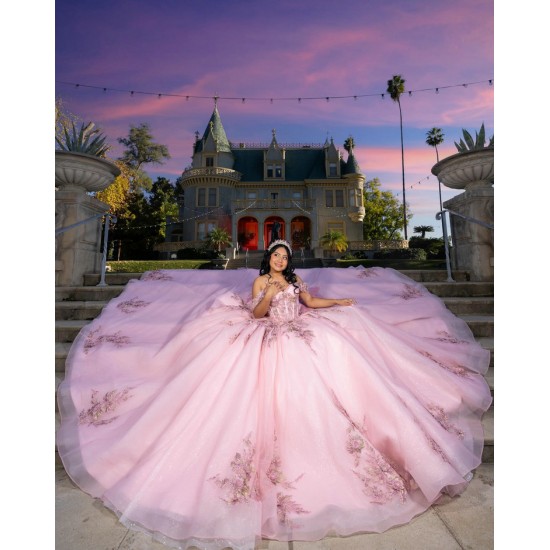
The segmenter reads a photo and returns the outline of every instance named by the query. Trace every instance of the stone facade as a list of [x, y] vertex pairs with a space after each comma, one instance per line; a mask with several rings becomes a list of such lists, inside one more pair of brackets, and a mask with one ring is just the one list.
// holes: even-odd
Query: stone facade
[[183, 248], [191, 243], [200, 243], [214, 227], [223, 227], [230, 233], [234, 246], [240, 250], [265, 250], [275, 232], [278, 237], [289, 241], [294, 249], [320, 250], [319, 238], [329, 230], [340, 230], [351, 241], [362, 241], [364, 211], [363, 200], [363, 186], [365, 181], [351, 148], [345, 161], [331, 139], [322, 144], [279, 144], [273, 130], [270, 144], [231, 143], [227, 138], [216, 106], [202, 138], [197, 137], [193, 148], [192, 165], [181, 174], [184, 196], [177, 223], [168, 223], [166, 243], [158, 247], [164, 256], [168, 251]]

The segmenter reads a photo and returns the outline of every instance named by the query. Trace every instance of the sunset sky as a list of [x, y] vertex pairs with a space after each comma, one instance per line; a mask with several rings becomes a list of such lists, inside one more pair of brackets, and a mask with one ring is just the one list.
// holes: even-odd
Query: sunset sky
[[[457, 152], [453, 142], [461, 139], [463, 127], [474, 134], [484, 122], [488, 137], [494, 134], [494, 54], [493, 1], [483, 0], [446, 1], [436, 0], [351, 0], [341, 3], [325, 0], [164, 0], [98, 0], [92, 3], [72, 0], [57, 0], [55, 7], [55, 92], [70, 112], [101, 127], [112, 146], [113, 158], [123, 152], [116, 138], [126, 136], [131, 126], [148, 122], [157, 141], [168, 146], [172, 158], [163, 165], [148, 166], [150, 177], [165, 176], [173, 182], [190, 163], [195, 131], [203, 133], [214, 106], [213, 96], [219, 96], [218, 107], [229, 139], [234, 142], [269, 142], [274, 128], [279, 143], [323, 143], [328, 136], [343, 152], [343, 140], [352, 135], [356, 145], [355, 153], [366, 179], [380, 178], [383, 190], [390, 190], [402, 198], [399, 109], [386, 92], [388, 78], [400, 73], [405, 80], [406, 93], [402, 96], [406, 197], [414, 216], [409, 226], [409, 238], [415, 225], [432, 225], [436, 231], [428, 236], [441, 236], [441, 223], [434, 218], [438, 208], [438, 184], [430, 169], [436, 161], [435, 149], [425, 144], [426, 132], [433, 127], [441, 128], [446, 138], [439, 150], [440, 159]], [[459, 193], [442, 186], [443, 201]]]

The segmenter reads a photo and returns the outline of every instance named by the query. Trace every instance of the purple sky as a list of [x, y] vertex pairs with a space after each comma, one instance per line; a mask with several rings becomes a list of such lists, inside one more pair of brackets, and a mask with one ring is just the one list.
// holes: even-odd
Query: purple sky
[[[446, 1], [438, 0], [351, 0], [341, 3], [325, 0], [194, 0], [97, 0], [93, 2], [56, 0], [55, 13], [55, 94], [64, 100], [67, 108], [82, 119], [94, 121], [108, 136], [114, 158], [122, 152], [116, 138], [127, 135], [131, 124], [149, 123], [157, 141], [167, 145], [173, 158], [164, 164], [148, 168], [151, 177], [164, 176], [174, 181], [190, 162], [195, 131], [203, 132], [213, 109], [213, 96], [219, 95], [218, 107], [230, 141], [269, 142], [274, 128], [280, 143], [323, 143], [328, 136], [343, 150], [343, 142], [350, 134], [356, 142], [356, 156], [367, 179], [380, 178], [383, 189], [401, 194], [401, 165], [398, 105], [385, 93], [387, 80], [397, 73], [403, 76], [407, 93], [401, 97], [404, 129], [406, 197], [414, 215], [409, 227], [409, 237], [415, 225], [434, 225], [435, 232], [428, 236], [441, 236], [441, 227], [434, 214], [438, 209], [437, 180], [430, 171], [436, 159], [435, 150], [425, 144], [426, 131], [435, 126], [442, 129], [446, 140], [440, 148], [440, 159], [455, 153], [463, 128], [473, 133], [484, 123], [489, 137], [494, 133], [493, 49], [493, 1], [481, 0]], [[458, 193], [442, 187], [443, 201]]]

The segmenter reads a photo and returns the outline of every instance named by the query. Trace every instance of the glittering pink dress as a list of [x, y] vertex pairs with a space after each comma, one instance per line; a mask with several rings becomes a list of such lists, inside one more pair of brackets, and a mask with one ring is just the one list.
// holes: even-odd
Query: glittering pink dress
[[323, 269], [296, 270], [315, 296], [356, 298], [356, 306], [308, 309], [300, 305], [294, 285], [275, 297], [267, 318], [253, 319], [249, 292], [257, 271], [153, 271], [130, 283], [75, 340], [68, 359], [66, 378], [57, 391], [62, 419], [57, 438], [59, 453], [69, 475], [78, 486], [110, 507], [126, 526], [151, 533], [168, 546], [185, 549], [194, 545], [202, 549], [252, 549], [260, 538], [282, 540], [316, 540], [330, 534], [347, 535], [357, 532], [381, 532], [426, 510], [445, 491], [454, 494], [465, 488], [470, 472], [480, 464], [483, 444], [481, 417], [491, 404], [490, 390], [482, 375], [489, 365], [489, 352], [478, 346], [466, 324], [447, 310], [442, 301], [420, 285], [396, 271], [382, 268]]

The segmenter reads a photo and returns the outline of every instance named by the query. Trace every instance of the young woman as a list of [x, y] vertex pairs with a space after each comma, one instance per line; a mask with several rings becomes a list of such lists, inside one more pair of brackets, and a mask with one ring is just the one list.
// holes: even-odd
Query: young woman
[[[70, 477], [87, 493], [102, 500], [126, 526], [147, 532], [170, 547], [181, 548], [252, 550], [260, 539], [316, 541], [330, 534], [346, 536], [358, 532], [380, 532], [407, 522], [427, 509], [444, 492], [455, 494], [463, 490], [481, 459], [483, 444], [482, 416], [492, 402], [483, 374], [489, 365], [489, 352], [478, 345], [468, 327], [422, 286], [390, 268], [310, 269], [294, 273], [290, 244], [279, 240], [266, 251], [259, 277], [247, 270], [198, 272], [191, 270], [150, 272], [127, 286], [75, 340], [68, 359], [66, 377], [57, 391], [62, 422], [57, 436], [59, 454]], [[340, 294], [349, 298], [320, 298]]]
[[289, 243], [283, 240], [277, 240], [270, 245], [261, 264], [260, 275], [253, 283], [252, 294], [253, 298], [257, 303], [252, 311], [255, 318], [264, 317], [269, 311], [273, 298], [291, 286], [290, 291], [301, 299], [308, 308], [322, 308], [337, 305], [348, 306], [354, 303], [352, 299], [335, 299], [313, 298], [309, 293], [306, 285], [294, 272], [291, 260], [292, 255]]

